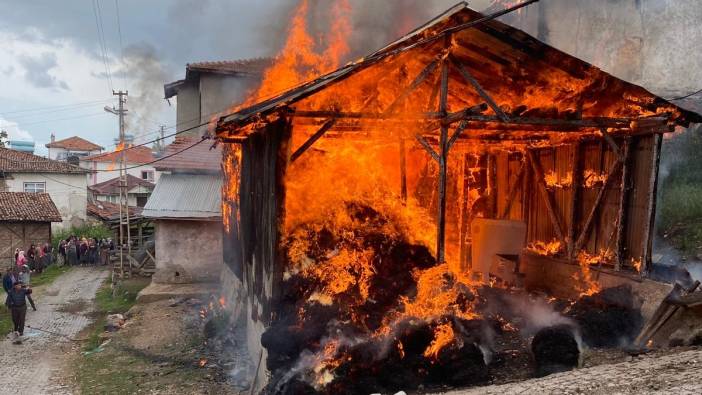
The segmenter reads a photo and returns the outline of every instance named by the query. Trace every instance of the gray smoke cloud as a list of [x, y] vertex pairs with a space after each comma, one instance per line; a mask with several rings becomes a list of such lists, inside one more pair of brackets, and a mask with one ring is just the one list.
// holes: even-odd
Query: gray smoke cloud
[[35, 56], [25, 55], [18, 57], [19, 64], [24, 68], [24, 76], [25, 80], [34, 86], [39, 88], [43, 88], [55, 90], [71, 90], [66, 82], [58, 79], [49, 72], [58, 65], [56, 53], [50, 52], [45, 52]]
[[139, 136], [154, 131], [157, 127], [154, 114], [159, 114], [167, 104], [163, 99], [163, 83], [169, 79], [170, 73], [165, 69], [165, 64], [154, 47], [147, 43], [139, 43], [125, 47], [123, 62], [120, 68], [114, 74], [114, 79], [120, 79], [127, 75], [129, 94], [127, 99], [128, 115], [126, 119], [126, 132]]

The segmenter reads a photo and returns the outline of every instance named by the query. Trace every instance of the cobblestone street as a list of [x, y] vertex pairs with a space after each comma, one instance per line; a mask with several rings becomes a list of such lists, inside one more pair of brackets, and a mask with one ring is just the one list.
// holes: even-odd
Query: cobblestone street
[[646, 356], [634, 357], [632, 361], [608, 365], [602, 365], [556, 374], [541, 378], [510, 384], [473, 388], [468, 390], [452, 391], [447, 395], [480, 395], [497, 394], [501, 395], [522, 394], [640, 394], [702, 394], [702, 348], [663, 356]]
[[110, 271], [92, 268], [75, 268], [58, 278], [50, 285], [35, 292], [34, 298], [38, 309], [35, 313], [29, 308], [27, 314], [27, 324], [32, 327], [63, 335], [62, 336], [29, 328], [25, 329], [24, 343], [20, 345], [12, 344], [12, 335], [0, 342], [0, 366], [6, 367], [0, 378], [1, 392], [7, 394], [67, 394], [71, 391], [64, 386], [58, 376], [66, 363], [69, 353], [78, 349], [81, 343], [70, 340], [90, 323], [89, 313], [97, 290]]

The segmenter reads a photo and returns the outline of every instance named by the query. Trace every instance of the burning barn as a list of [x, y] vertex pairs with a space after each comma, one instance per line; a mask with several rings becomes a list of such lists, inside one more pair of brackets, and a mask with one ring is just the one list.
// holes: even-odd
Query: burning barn
[[[353, 392], [352, 388], [390, 390], [416, 387], [421, 384], [464, 385], [482, 381], [487, 358], [482, 339], [488, 332], [480, 308], [490, 287], [538, 289], [560, 297], [578, 297], [619, 285], [643, 286], [650, 262], [661, 135], [701, 121], [700, 117], [541, 42], [523, 32], [471, 10], [463, 3], [378, 51], [314, 79], [293, 72], [283, 57], [266, 73], [261, 89], [233, 113], [219, 118], [216, 137], [225, 144], [223, 206], [225, 229], [225, 283], [238, 292], [239, 305], [248, 322], [248, 347], [253, 360], [259, 364], [259, 387], [269, 370], [274, 390], [299, 391]], [[279, 88], [297, 85], [281, 94]]]

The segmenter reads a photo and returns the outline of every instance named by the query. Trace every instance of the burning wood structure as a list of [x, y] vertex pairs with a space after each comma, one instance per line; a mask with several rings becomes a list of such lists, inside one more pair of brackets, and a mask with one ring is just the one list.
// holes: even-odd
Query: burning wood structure
[[[353, 377], [358, 372], [344, 361], [363, 360], [359, 337], [383, 348], [381, 338], [393, 337], [397, 357], [431, 361], [409, 374], [435, 382], [457, 383], [433, 371], [437, 365], [452, 370], [453, 358], [450, 350], [473, 341], [466, 330], [478, 315], [474, 306], [480, 298], [470, 289], [488, 281], [490, 262], [474, 262], [472, 223], [479, 218], [525, 224], [527, 249], [516, 267], [528, 285], [537, 286], [560, 264], [576, 268], [576, 278], [562, 278], [577, 294], [591, 294], [600, 288], [591, 267], [631, 277], [645, 276], [650, 261], [661, 135], [702, 119], [644, 90], [544, 44], [524, 33], [460, 4], [416, 30], [371, 55], [269, 98], [260, 92], [233, 114], [219, 117], [216, 133], [225, 146], [224, 171], [225, 261], [240, 283], [249, 327], [249, 348], [254, 358], [272, 370], [283, 366], [296, 373], [304, 363], [315, 376], [307, 382], [315, 388], [335, 388], [339, 376]], [[427, 330], [425, 348], [407, 351], [405, 339]], [[288, 360], [304, 350], [313, 352], [305, 362]], [[274, 338], [297, 345], [284, 352]], [[333, 325], [336, 336], [330, 333], [330, 322], [352, 323], [351, 327]], [[384, 368], [370, 363], [362, 366], [379, 374]]]

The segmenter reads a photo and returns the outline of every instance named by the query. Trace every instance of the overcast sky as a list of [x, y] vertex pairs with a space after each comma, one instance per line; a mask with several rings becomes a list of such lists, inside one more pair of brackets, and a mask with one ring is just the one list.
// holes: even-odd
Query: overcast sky
[[[288, 15], [294, 0], [117, 0], [98, 0], [99, 8], [93, 8], [93, 0], [0, 0], [0, 128], [7, 131], [12, 139], [36, 140], [38, 154], [46, 154], [45, 146], [53, 132], [58, 140], [78, 134], [112, 150], [117, 132], [117, 117], [104, 111], [103, 106], [115, 104], [111, 89], [129, 89], [130, 132], [142, 137], [136, 141], [146, 141], [154, 138], [160, 124], [174, 126], [175, 112], [163, 98], [163, 84], [183, 77], [186, 63], [207, 60], [237, 59], [272, 55], [276, 42], [286, 29], [283, 15]], [[428, 12], [445, 9], [458, 0], [350, 0], [384, 7], [388, 3], [398, 3], [404, 9], [414, 7], [427, 8]], [[102, 56], [95, 11], [99, 12], [106, 50], [106, 63]], [[490, 0], [472, 1], [474, 7], [479, 8]], [[117, 8], [120, 21], [118, 28]]]

